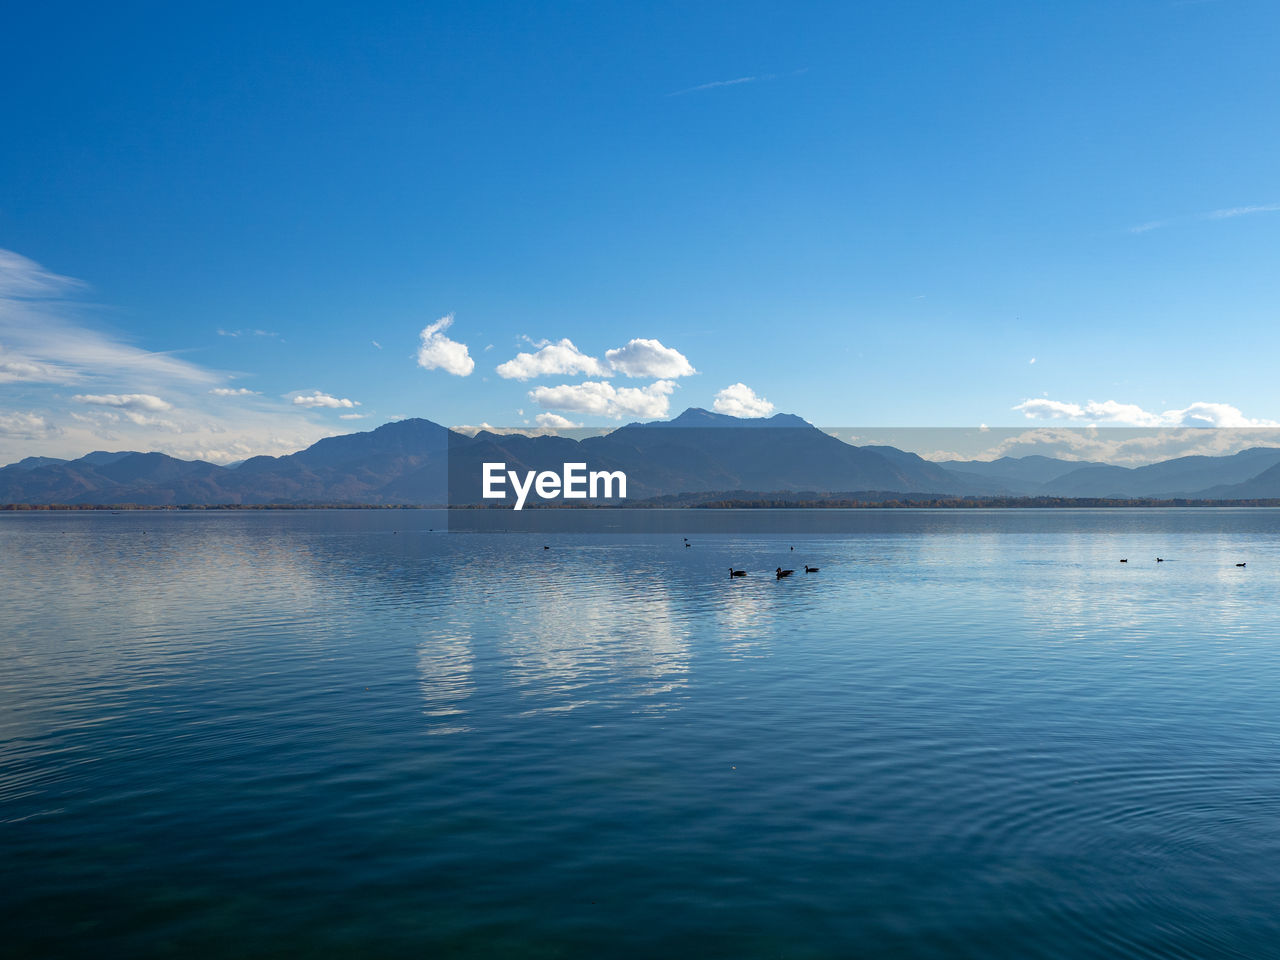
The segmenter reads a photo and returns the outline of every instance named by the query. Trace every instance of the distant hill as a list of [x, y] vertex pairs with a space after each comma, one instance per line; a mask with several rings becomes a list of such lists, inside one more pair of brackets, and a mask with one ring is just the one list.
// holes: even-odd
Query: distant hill
[[64, 459], [39, 456], [30, 456], [10, 465], [13, 468], [21, 470], [29, 470], [48, 465], [69, 462]]
[[1075, 497], [1205, 497], [1208, 490], [1229, 485], [1243, 483], [1280, 462], [1280, 448], [1260, 447], [1223, 457], [1193, 456], [1183, 457], [1135, 468], [1101, 465], [1087, 466], [1058, 477], [1042, 485], [1041, 492], [1049, 495]]
[[1005, 457], [990, 461], [974, 461], [956, 460], [940, 461], [938, 465], [961, 475], [973, 475], [1004, 483], [1017, 492], [1038, 492], [1043, 485], [1081, 468], [1108, 466], [1099, 462], [1065, 460], [1038, 455], [1030, 455], [1019, 458]]
[[469, 437], [424, 419], [401, 420], [370, 431], [327, 438], [289, 456], [256, 456], [232, 466], [182, 460], [158, 453], [96, 451], [74, 460], [32, 456], [0, 469], [0, 504], [268, 505], [480, 503], [483, 463], [501, 462], [517, 472], [559, 470], [565, 462], [586, 462], [592, 470], [623, 471], [628, 477], [628, 501], [721, 491], [751, 492], [806, 491], [816, 496], [863, 491], [917, 496], [1205, 497], [1280, 498], [1280, 448], [1255, 448], [1230, 457], [1185, 457], [1135, 469], [1038, 457], [935, 463], [890, 446], [851, 446], [791, 414], [744, 420], [693, 407], [670, 421], [628, 424], [605, 435], [583, 439], [481, 432]]
[[1220, 499], [1259, 499], [1280, 498], [1280, 462], [1253, 477], [1239, 483], [1221, 485], [1209, 488], [1204, 492], [1204, 496]]

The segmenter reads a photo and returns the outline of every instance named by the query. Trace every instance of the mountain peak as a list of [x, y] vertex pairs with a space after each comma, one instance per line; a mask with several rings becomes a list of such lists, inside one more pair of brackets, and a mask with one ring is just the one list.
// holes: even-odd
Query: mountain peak
[[670, 420], [631, 424], [627, 426], [668, 427], [770, 428], [808, 428], [812, 429], [812, 425], [800, 417], [792, 414], [780, 413], [768, 418], [742, 418], [709, 411], [703, 408], [692, 407]]

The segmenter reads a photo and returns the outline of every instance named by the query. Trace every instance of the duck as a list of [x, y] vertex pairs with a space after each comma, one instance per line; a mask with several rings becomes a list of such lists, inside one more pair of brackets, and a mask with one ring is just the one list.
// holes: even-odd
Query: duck
[[791, 569], [783, 569], [779, 566], [776, 570], [776, 578], [779, 579], [789, 576], [795, 572]]
[[1126, 563], [1128, 562], [1127, 558], [1123, 558], [1118, 562], [1122, 563]]
[[1247, 563], [1243, 562], [1240, 562], [1235, 564], [1235, 566], [1240, 567], [1245, 567]]
[[1164, 562], [1164, 558], [1158, 557], [1156, 557], [1155, 560], [1157, 563], [1162, 562]]
[[804, 567], [804, 571], [807, 573], [812, 573], [819, 572], [819, 567], [811, 567], [806, 564]]
[[730, 566], [730, 577], [742, 577], [747, 575], [747, 572], [744, 570], [737, 570]]

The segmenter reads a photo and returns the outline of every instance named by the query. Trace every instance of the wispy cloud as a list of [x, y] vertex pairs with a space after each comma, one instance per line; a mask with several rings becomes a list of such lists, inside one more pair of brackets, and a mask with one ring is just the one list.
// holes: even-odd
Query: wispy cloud
[[677, 96], [724, 87], [740, 85], [765, 80], [774, 79], [775, 75], [770, 74], [761, 76], [746, 76], [728, 80], [719, 80], [672, 92], [667, 96]]
[[74, 371], [60, 365], [47, 363], [7, 352], [0, 346], [0, 382], [69, 383], [79, 379], [79, 375]]
[[1151, 221], [1131, 227], [1127, 231], [1133, 234], [1140, 234], [1186, 222], [1221, 220], [1256, 214], [1280, 211], [1280, 202], [1224, 208], [1181, 217], [1175, 217]]
[[278, 333], [261, 329], [246, 329], [228, 330], [220, 328], [216, 331], [219, 336], [234, 338], [247, 337], [262, 337], [274, 339], [280, 339]]
[[990, 428], [984, 433], [994, 441], [985, 449], [968, 451], [916, 449], [917, 453], [929, 460], [971, 459], [989, 461], [1003, 457], [1048, 456], [1070, 461], [1097, 461], [1132, 467], [1184, 456], [1226, 456], [1260, 445], [1275, 446], [1278, 438], [1276, 430], [1256, 427], [1215, 429], [1173, 428], [1142, 429], [1053, 426], [1010, 430], [1003, 428]]
[[47, 270], [39, 264], [13, 251], [0, 249], [0, 299], [57, 299], [81, 288], [85, 285], [72, 278], [58, 275]]
[[808, 67], [802, 67], [783, 74], [768, 73], [764, 74], [744, 76], [730, 79], [712, 81], [672, 92], [666, 95], [670, 97], [676, 97], [720, 88], [773, 81], [785, 76], [796, 77], [810, 72]]
[[86, 307], [75, 300], [85, 289], [81, 282], [52, 273], [39, 264], [12, 251], [0, 250], [0, 348], [0, 379], [55, 383], [79, 380], [106, 380], [114, 377], [185, 383], [212, 383], [223, 379], [220, 375], [166, 353], [148, 351], [92, 329], [73, 318]]
[[1215, 210], [1203, 215], [1205, 219], [1226, 219], [1253, 214], [1280, 211], [1280, 202], [1260, 205], [1245, 206]]
[[[87, 298], [88, 284], [59, 274], [14, 251], [0, 250], [0, 385], [21, 384], [23, 409], [0, 409], [0, 464], [34, 455], [77, 457], [94, 448], [155, 450], [179, 457], [228, 462], [259, 454], [290, 453], [336, 431], [313, 413], [301, 416], [300, 405], [258, 397], [251, 403], [227, 403], [228, 398], [250, 398], [255, 392], [227, 385], [231, 378], [226, 372], [205, 368], [172, 352], [147, 350], [121, 335], [98, 328], [93, 321], [102, 308]], [[272, 337], [270, 330], [226, 331], [226, 335]], [[59, 387], [74, 383], [78, 390], [69, 397]]]
[[1178, 222], [1177, 218], [1172, 219], [1168, 219], [1152, 221], [1137, 225], [1129, 228], [1129, 232], [1135, 234], [1139, 234], [1162, 228]]

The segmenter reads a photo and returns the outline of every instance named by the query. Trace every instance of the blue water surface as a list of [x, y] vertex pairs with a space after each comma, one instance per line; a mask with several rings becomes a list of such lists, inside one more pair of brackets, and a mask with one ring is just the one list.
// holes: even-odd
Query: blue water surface
[[896, 958], [1263, 957], [1280, 955], [1280, 510], [1128, 510], [818, 511], [787, 514], [784, 533], [769, 511], [671, 511], [618, 532], [458, 533], [435, 511], [0, 513], [0, 924], [6, 957], [892, 957]]

